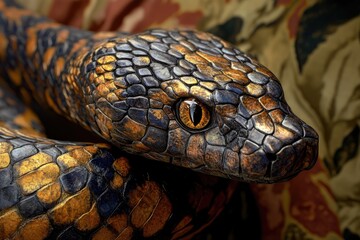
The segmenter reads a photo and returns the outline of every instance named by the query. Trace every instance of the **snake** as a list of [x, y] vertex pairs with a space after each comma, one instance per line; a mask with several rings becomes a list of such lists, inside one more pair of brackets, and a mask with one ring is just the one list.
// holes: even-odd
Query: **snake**
[[[315, 130], [294, 114], [286, 102], [281, 84], [274, 74], [256, 60], [229, 43], [209, 33], [186, 29], [152, 29], [133, 34], [114, 32], [91, 32], [62, 25], [21, 7], [12, 1], [2, 0], [0, 6], [0, 239], [190, 239], [211, 223], [229, 201], [238, 181], [249, 183], [272, 183], [289, 180], [305, 169], [309, 169], [315, 164], [318, 153], [318, 136]], [[50, 109], [104, 139], [108, 143], [96, 143], [53, 140], [46, 137], [44, 128], [30, 106], [34, 105]], [[66, 131], [59, 122], [59, 131]]]

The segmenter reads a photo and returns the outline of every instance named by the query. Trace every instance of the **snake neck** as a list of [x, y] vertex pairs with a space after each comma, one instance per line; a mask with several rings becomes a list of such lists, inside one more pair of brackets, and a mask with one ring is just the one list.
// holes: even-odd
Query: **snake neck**
[[85, 93], [87, 84], [81, 74], [84, 68], [84, 63], [85, 59], [89, 58], [89, 52], [106, 38], [112, 37], [112, 34], [102, 33], [96, 34], [60, 25], [46, 18], [35, 15], [27, 10], [18, 8], [18, 6], [12, 7], [13, 3], [5, 3], [0, 0], [0, 60], [1, 64], [0, 68], [1, 74], [8, 83], [17, 89], [24, 99], [30, 102], [35, 99], [39, 104], [48, 106], [60, 114], [65, 116], [73, 121], [77, 122], [87, 128], [92, 128], [89, 125], [92, 120], [86, 117], [86, 106], [83, 102], [87, 100]]

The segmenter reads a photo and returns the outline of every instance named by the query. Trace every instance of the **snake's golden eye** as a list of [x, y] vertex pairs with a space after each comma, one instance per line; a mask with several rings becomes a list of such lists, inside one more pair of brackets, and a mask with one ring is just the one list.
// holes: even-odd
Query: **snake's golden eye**
[[203, 129], [209, 124], [211, 116], [209, 111], [206, 105], [200, 102], [194, 98], [189, 98], [182, 100], [178, 105], [177, 114], [178, 112], [178, 118], [181, 123], [185, 126], [193, 130], [199, 130]]

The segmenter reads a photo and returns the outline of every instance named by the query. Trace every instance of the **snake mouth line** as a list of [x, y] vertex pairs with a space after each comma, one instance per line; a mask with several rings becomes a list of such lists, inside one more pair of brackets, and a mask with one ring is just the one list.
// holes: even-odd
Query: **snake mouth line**
[[[286, 181], [291, 179], [298, 175], [302, 171], [311, 169], [316, 162], [318, 153], [315, 146], [318, 144], [317, 138], [310, 138], [299, 139], [293, 143], [283, 146], [280, 150], [275, 153], [271, 153], [263, 151], [259, 151], [254, 157], [254, 161], [246, 164], [240, 161], [238, 171], [228, 171], [225, 169], [218, 169], [212, 168], [205, 163], [196, 166], [190, 167], [192, 170], [226, 178], [245, 182], [260, 183], [273, 183]], [[266, 164], [261, 168], [256, 167], [260, 164]]]
[[[302, 171], [311, 169], [315, 164], [317, 160], [318, 154], [317, 148], [318, 142], [317, 138], [308, 137], [299, 139], [291, 144], [284, 146], [276, 153], [267, 153], [264, 155], [268, 158], [269, 162], [264, 179], [271, 179], [276, 182], [281, 181], [286, 181], [294, 177]], [[280, 167], [284, 172], [280, 171], [279, 173], [279, 165], [283, 167]]]

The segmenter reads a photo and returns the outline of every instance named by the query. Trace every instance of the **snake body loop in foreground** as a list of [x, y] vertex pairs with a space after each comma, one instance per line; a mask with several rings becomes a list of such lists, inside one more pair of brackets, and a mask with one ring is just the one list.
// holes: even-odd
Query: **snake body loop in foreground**
[[[93, 33], [64, 26], [19, 8], [8, 1], [0, 1], [0, 73], [10, 86], [24, 96], [32, 96], [37, 102], [50, 108], [98, 134], [121, 150], [164, 163], [158, 165], [166, 168], [166, 163], [193, 169], [199, 172], [249, 182], [269, 183], [290, 179], [302, 170], [312, 168], [317, 158], [318, 137], [315, 131], [292, 113], [285, 100], [280, 83], [269, 70], [230, 44], [210, 34], [191, 30], [167, 30], [155, 29], [132, 35], [113, 33]], [[122, 239], [169, 236], [177, 238], [202, 227], [195, 217], [205, 213], [205, 226], [215, 217], [226, 202], [230, 196], [233, 188], [223, 180], [194, 174], [185, 181], [195, 181], [189, 189], [169, 190], [173, 183], [157, 171], [142, 169], [156, 163], [144, 159], [131, 162], [112, 153], [105, 146], [54, 141], [37, 136], [42, 134], [35, 120], [25, 123], [20, 118], [26, 111], [28, 120], [31, 113], [22, 107], [9, 108], [16, 97], [1, 90], [0, 95], [0, 112], [7, 113], [0, 117], [0, 186], [0, 237], [23, 237], [34, 227], [40, 236], [66, 238], [73, 236], [81, 237], [122, 236]], [[194, 194], [202, 184], [213, 190], [209, 202], [202, 210], [196, 207], [202, 196]], [[175, 200], [180, 194], [188, 205], [184, 216]], [[208, 184], [203, 178], [213, 179]], [[12, 223], [5, 227], [10, 218]]]

